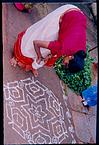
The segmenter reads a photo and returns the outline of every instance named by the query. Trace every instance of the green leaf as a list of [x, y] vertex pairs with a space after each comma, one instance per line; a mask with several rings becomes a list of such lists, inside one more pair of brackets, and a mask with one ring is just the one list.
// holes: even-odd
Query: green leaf
[[92, 76], [91, 69], [91, 65], [93, 58], [90, 57], [88, 51], [88, 45], [87, 48], [87, 56], [85, 60], [85, 63], [84, 70], [83, 70], [79, 72], [74, 74], [69, 72], [67, 69], [66, 71], [62, 63], [63, 57], [60, 57], [56, 62], [54, 66], [54, 68], [56, 72], [60, 79], [64, 81], [65, 84], [67, 84], [67, 86], [77, 93], [79, 93], [86, 89], [87, 88], [91, 85]]

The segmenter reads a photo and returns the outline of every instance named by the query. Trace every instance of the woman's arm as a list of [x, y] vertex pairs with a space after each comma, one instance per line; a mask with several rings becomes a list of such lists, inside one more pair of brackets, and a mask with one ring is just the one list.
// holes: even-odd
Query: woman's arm
[[47, 49], [50, 42], [49, 41], [35, 40], [33, 42], [35, 50], [37, 54], [37, 62], [40, 63], [42, 56], [40, 51], [40, 47], [42, 47], [46, 49]]

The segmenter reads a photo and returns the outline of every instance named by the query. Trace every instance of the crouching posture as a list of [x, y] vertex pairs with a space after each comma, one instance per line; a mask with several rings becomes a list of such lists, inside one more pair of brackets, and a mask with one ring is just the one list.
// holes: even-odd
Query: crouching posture
[[18, 65], [23, 68], [27, 71], [31, 70], [36, 77], [38, 74], [37, 68], [38, 69], [43, 66], [53, 66], [55, 62], [59, 57], [64, 56], [65, 56], [64, 59], [63, 63], [65, 64], [66, 68], [67, 69], [68, 69], [73, 73], [77, 72], [83, 69], [84, 67], [84, 59], [86, 56], [86, 17], [82, 11], [77, 7], [73, 5], [68, 4], [60, 7], [55, 10], [39, 21], [28, 28], [25, 32], [21, 32], [18, 36], [18, 38], [14, 46], [14, 56], [11, 60], [11, 64], [14, 66]]

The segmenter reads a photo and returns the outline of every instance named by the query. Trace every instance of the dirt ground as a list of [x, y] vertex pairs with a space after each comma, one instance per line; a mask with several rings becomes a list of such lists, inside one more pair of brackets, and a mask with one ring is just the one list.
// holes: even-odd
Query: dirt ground
[[[31, 72], [26, 72], [18, 67], [14, 68], [10, 65], [9, 61], [12, 56], [13, 52], [13, 46], [18, 34], [23, 31], [36, 22], [63, 4], [59, 3], [55, 3], [51, 4], [46, 3], [42, 4], [43, 3], [34, 4], [34, 6], [31, 13], [23, 13], [17, 10], [12, 3], [2, 3], [2, 14], [3, 46], [3, 74], [4, 106], [4, 144], [54, 144], [52, 143], [59, 144], [65, 143], [70, 144], [74, 143], [74, 144], [78, 143], [82, 144], [87, 143], [96, 143], [96, 105], [89, 114], [86, 115], [79, 112], [74, 111], [71, 107], [72, 105], [75, 109], [80, 102], [80, 98], [73, 92], [67, 87], [67, 95], [65, 95], [65, 91], [66, 86], [58, 77], [55, 72], [53, 68], [48, 68], [44, 67], [39, 69], [39, 74], [36, 79]], [[91, 47], [91, 48], [97, 45], [97, 40], [96, 31], [97, 31], [92, 22], [93, 21], [88, 18], [87, 40]], [[94, 84], [97, 80], [96, 71], [92, 78], [94, 78], [92, 83]], [[80, 8], [87, 13], [86, 9], [86, 5], [79, 5]], [[97, 58], [97, 49], [90, 54]]]

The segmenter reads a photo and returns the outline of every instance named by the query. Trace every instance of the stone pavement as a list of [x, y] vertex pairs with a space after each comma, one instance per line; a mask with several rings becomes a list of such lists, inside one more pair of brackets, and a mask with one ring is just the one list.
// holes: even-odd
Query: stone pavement
[[[25, 72], [18, 67], [14, 68], [10, 65], [9, 61], [12, 56], [13, 52], [13, 45], [17, 37], [18, 33], [20, 33], [39, 20], [55, 9], [64, 4], [58, 3], [48, 4], [44, 3], [44, 4], [41, 3], [35, 4], [31, 13], [23, 13], [19, 11], [15, 8], [13, 4], [9, 3], [2, 3], [2, 20], [3, 26], [2, 24], [3, 34], [3, 81], [4, 87], [3, 85], [4, 93], [4, 144], [51, 144], [55, 143], [58, 144], [69, 144], [76, 143], [80, 144], [89, 143], [96, 143], [96, 106], [91, 109], [93, 110], [86, 115], [78, 111], [76, 107], [79, 107], [80, 101], [80, 97], [74, 93], [68, 88], [66, 86], [62, 81], [60, 81], [53, 68], [48, 68], [44, 67], [39, 69], [39, 76], [36, 78], [34, 78], [31, 72]], [[87, 30], [88, 40], [89, 43], [92, 47], [96, 45], [96, 39], [93, 37], [96, 32], [91, 22], [90, 24], [88, 19], [88, 25], [89, 23], [92, 31]], [[93, 84], [95, 83], [97, 78], [94, 74]], [[92, 51], [92, 56], [96, 54], [96, 49], [93, 55]]]

